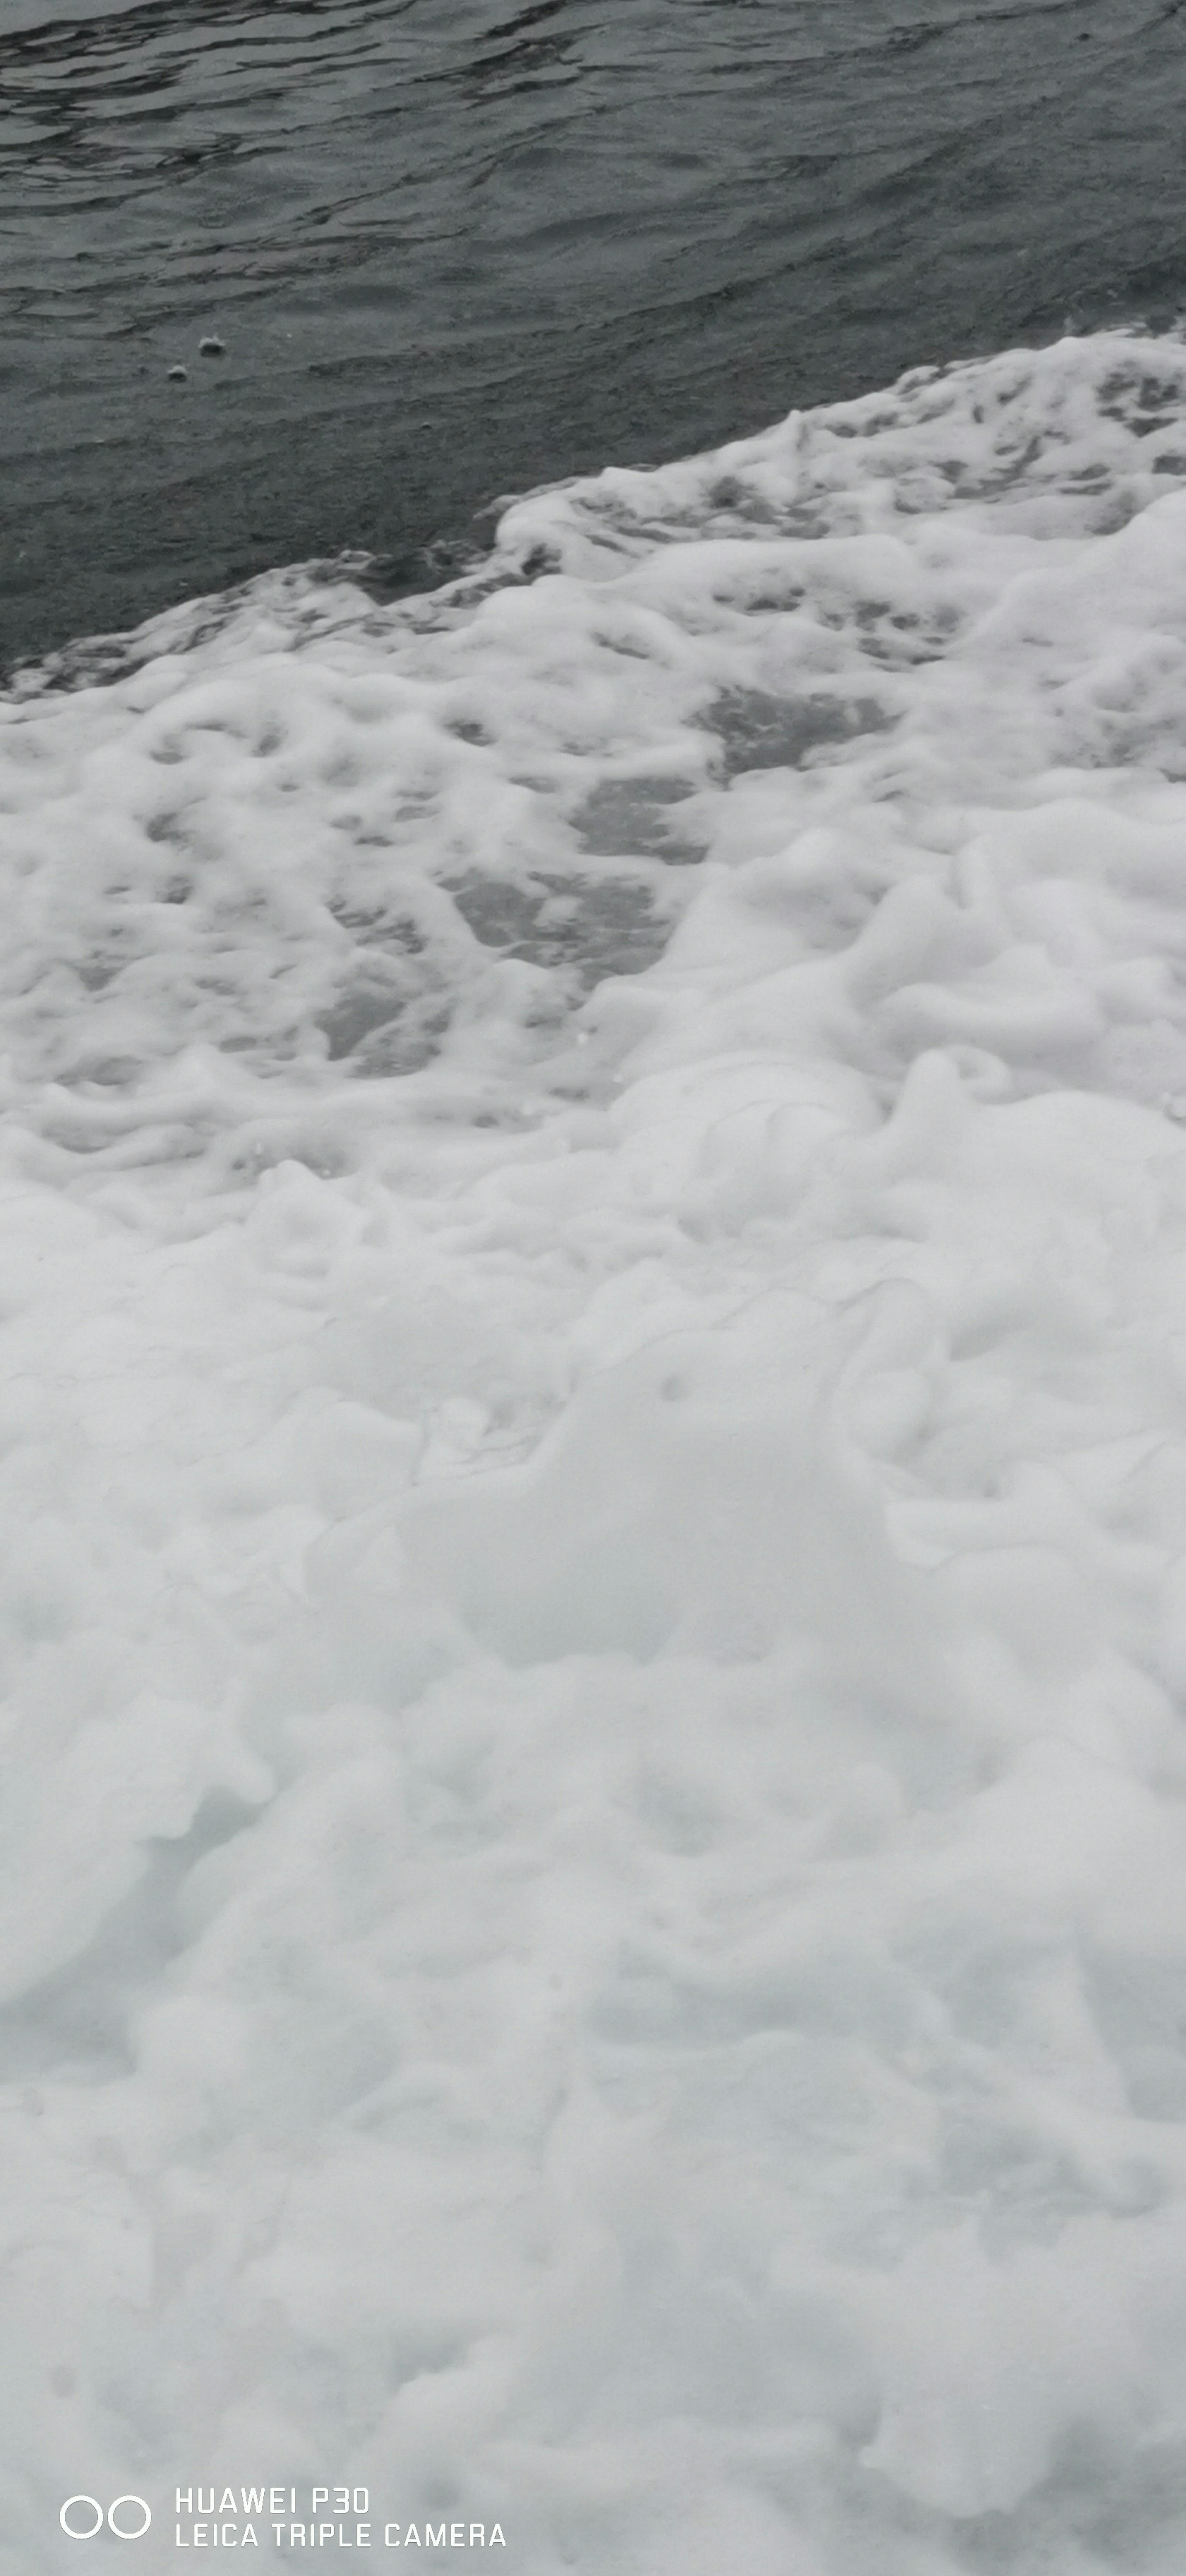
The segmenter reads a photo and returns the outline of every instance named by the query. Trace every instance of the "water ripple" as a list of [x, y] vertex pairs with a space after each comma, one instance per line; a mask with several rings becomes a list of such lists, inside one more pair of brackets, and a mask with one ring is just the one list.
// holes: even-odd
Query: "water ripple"
[[[802, 403], [888, 379], [904, 364], [1124, 313], [1161, 318], [1181, 301], [1186, 184], [1179, 144], [1186, 78], [1175, 12], [1157, 0], [705, 0], [460, 0], [446, 12], [430, 0], [107, 0], [12, 0], [0, 48], [0, 558], [0, 658], [116, 624], [276, 561], [370, 549], [395, 588], [440, 575], [441, 549], [473, 543], [474, 512], [500, 492], [620, 456], [647, 459], [703, 446]], [[217, 366], [198, 353], [212, 331], [226, 343]]]

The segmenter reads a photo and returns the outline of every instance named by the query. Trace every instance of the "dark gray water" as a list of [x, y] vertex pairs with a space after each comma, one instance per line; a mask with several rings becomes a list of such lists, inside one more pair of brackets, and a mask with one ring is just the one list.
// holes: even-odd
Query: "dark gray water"
[[[614, 460], [655, 461], [757, 427], [791, 407], [885, 383], [905, 366], [1125, 316], [1165, 322], [1186, 302], [1186, 0], [530, 0], [142, 0], [0, 0], [0, 664], [280, 563], [365, 548], [389, 590], [441, 579], [495, 495]], [[226, 353], [200, 356], [201, 335], [217, 332]]]

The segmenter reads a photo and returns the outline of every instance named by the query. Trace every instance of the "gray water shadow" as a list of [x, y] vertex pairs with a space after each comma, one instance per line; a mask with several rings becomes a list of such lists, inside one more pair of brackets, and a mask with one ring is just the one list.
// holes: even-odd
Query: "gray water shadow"
[[663, 953], [670, 926], [656, 914], [649, 886], [619, 877], [594, 878], [539, 874], [526, 883], [473, 873], [449, 883], [448, 889], [463, 919], [482, 945], [538, 966], [573, 969], [586, 991], [608, 976], [643, 972]]
[[374, 1078], [419, 1072], [438, 1054], [452, 1016], [450, 1007], [436, 991], [402, 995], [391, 988], [363, 984], [344, 991], [335, 1004], [317, 1016], [315, 1024], [328, 1040], [329, 1061], [348, 1062], [352, 1071]]
[[97, 2083], [128, 2072], [135, 2063], [129, 2025], [136, 2006], [187, 1944], [177, 1918], [178, 1891], [197, 1861], [255, 1821], [255, 1811], [225, 1791], [215, 1791], [203, 1801], [187, 1833], [174, 1839], [152, 1838], [143, 1845], [147, 1864], [135, 1886], [106, 1915], [86, 1948], [15, 2002], [0, 2008], [0, 2081], [18, 2081], [52, 2074]]
[[338, 923], [351, 933], [357, 949], [353, 979], [342, 984], [336, 997], [316, 1016], [315, 1025], [326, 1038], [330, 1062], [348, 1062], [352, 1071], [373, 1077], [420, 1071], [436, 1055], [451, 1018], [451, 1007], [442, 994], [439, 974], [425, 961], [430, 939], [424, 929], [404, 910], [336, 903], [330, 906]]
[[704, 857], [706, 842], [702, 834], [681, 834], [670, 810], [686, 801], [693, 792], [687, 779], [642, 775], [620, 780], [608, 779], [596, 785], [569, 820], [581, 848], [591, 856], [612, 857], [646, 856], [670, 865], [696, 864]]
[[1084, 1964], [1084, 1985], [1091, 2012], [1105, 2045], [1123, 2076], [1133, 2112], [1141, 2119], [1178, 2124], [1186, 2117], [1186, 1981], [1176, 1960], [1100, 1955], [1087, 1958]]
[[877, 701], [837, 696], [780, 697], [758, 690], [722, 692], [703, 721], [717, 737], [721, 747], [715, 769], [726, 779], [755, 770], [799, 766], [809, 754], [822, 747], [846, 744], [868, 733], [887, 730], [895, 719]]

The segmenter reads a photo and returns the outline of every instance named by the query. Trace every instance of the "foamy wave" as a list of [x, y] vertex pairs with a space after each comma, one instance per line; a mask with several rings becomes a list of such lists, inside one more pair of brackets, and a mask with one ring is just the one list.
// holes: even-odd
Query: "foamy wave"
[[1186, 1686], [1186, 1457], [1180, 1318], [1186, 1197], [1186, 346], [1116, 333], [931, 374], [652, 474], [617, 470], [510, 505], [489, 562], [432, 597], [376, 610], [349, 581], [279, 574], [32, 677], [0, 709], [4, 858], [0, 1640], [9, 1746], [0, 1950], [6, 2389], [15, 2571], [90, 2563], [57, 2524], [63, 2496], [143, 2493], [158, 2515], [137, 2564], [173, 2566], [173, 2485], [365, 2483], [383, 2519], [499, 2522], [522, 2576], [614, 2567], [629, 2576], [971, 2576], [991, 2560], [1019, 2576], [1167, 2576], [1181, 2564], [1186, 2252], [1182, 1687]]

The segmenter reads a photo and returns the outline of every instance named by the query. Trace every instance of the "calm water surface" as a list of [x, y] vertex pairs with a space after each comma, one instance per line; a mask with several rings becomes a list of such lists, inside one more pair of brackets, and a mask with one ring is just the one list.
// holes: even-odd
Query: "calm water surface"
[[903, 367], [1128, 314], [1165, 322], [1186, 302], [1186, 4], [1178, 0], [536, 0], [516, 10], [496, 0], [71, 0], [0, 0], [0, 661], [7, 664], [275, 563], [365, 548], [388, 591], [438, 580], [481, 534], [480, 512], [499, 494], [610, 460], [655, 461], [758, 426], [789, 408], [885, 382]]

